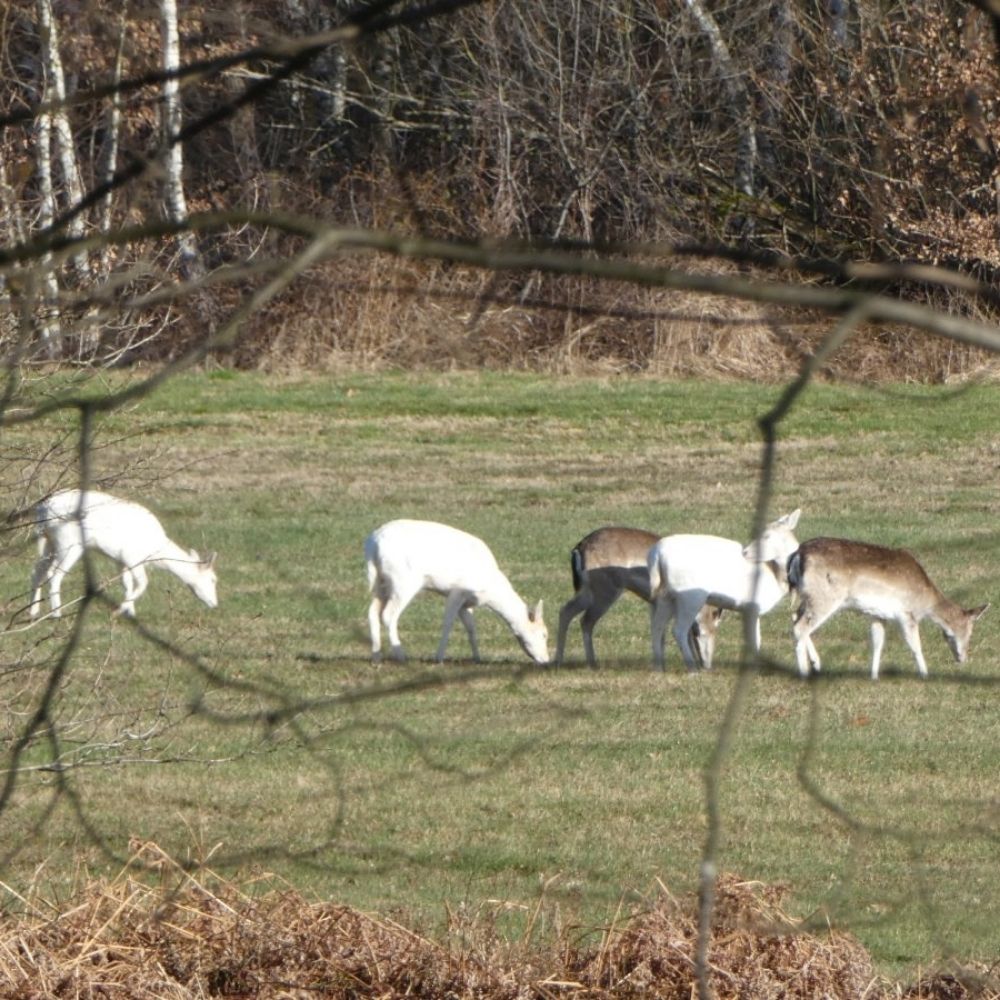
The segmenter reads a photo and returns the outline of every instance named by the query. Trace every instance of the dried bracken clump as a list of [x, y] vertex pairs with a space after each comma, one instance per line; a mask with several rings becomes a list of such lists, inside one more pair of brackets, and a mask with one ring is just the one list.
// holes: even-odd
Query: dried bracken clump
[[27, 1000], [38, 998], [127, 996], [133, 1000], [169, 1000], [204, 996], [273, 997], [480, 997], [513, 998], [531, 995], [516, 974], [470, 950], [450, 950], [389, 920], [378, 919], [346, 906], [310, 903], [291, 889], [255, 895], [209, 873], [197, 879], [185, 874], [153, 844], [140, 845], [136, 861], [161, 871], [163, 885], [154, 888], [127, 874], [111, 883], [90, 883], [72, 905], [55, 916], [24, 916], [0, 921], [0, 997]]
[[[161, 886], [154, 888], [127, 874], [111, 883], [91, 883], [71, 906], [54, 915], [7, 917], [0, 924], [0, 997], [20, 1000], [125, 996], [138, 1000], [179, 1000], [205, 996], [271, 998], [391, 998], [418, 997], [517, 1000], [533, 998], [689, 998], [695, 994], [694, 958], [697, 933], [697, 903], [680, 903], [664, 892], [650, 910], [607, 933], [599, 945], [583, 949], [558, 941], [548, 950], [527, 951], [502, 939], [490, 921], [461, 927], [450, 944], [437, 943], [390, 920], [376, 918], [344, 906], [310, 903], [293, 890], [272, 890], [256, 895], [209, 874], [194, 878], [183, 873], [153, 845], [141, 845], [137, 860], [160, 867]], [[720, 880], [709, 959], [711, 984], [717, 998], [870, 998], [874, 1000], [963, 1000], [967, 997], [997, 998], [1000, 994], [944, 974], [922, 981], [906, 993], [878, 981], [866, 950], [848, 934], [834, 932], [820, 936], [796, 932], [779, 907], [782, 890], [728, 877]]]
[[[719, 1000], [732, 997], [812, 997], [851, 998], [876, 996], [878, 980], [866, 949], [850, 935], [834, 931], [820, 936], [795, 932], [794, 926], [778, 907], [784, 890], [725, 876], [717, 887], [712, 940], [708, 956], [710, 986]], [[595, 981], [615, 997], [686, 997], [691, 995], [698, 933], [697, 907], [663, 896], [653, 910], [636, 919], [604, 950], [586, 958], [579, 972], [582, 979]]]

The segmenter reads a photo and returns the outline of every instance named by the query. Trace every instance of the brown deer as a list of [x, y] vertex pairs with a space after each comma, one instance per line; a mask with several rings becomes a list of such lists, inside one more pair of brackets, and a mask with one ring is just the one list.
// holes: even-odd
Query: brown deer
[[[593, 628], [626, 590], [647, 601], [651, 601], [647, 555], [660, 536], [640, 529], [608, 526], [597, 529], [582, 539], [571, 552], [571, 565], [575, 594], [560, 610], [555, 663], [562, 663], [568, 630], [574, 618], [582, 614], [581, 626], [586, 657], [590, 668], [598, 667], [593, 642]], [[691, 643], [702, 667], [710, 669], [714, 652], [717, 624], [722, 612], [720, 608], [706, 607], [691, 628]]]
[[920, 677], [927, 677], [927, 668], [922, 652], [919, 630], [920, 621], [928, 617], [941, 628], [957, 662], [965, 663], [974, 624], [988, 608], [989, 604], [967, 610], [952, 602], [939, 591], [918, 561], [908, 551], [842, 539], [821, 537], [804, 542], [788, 561], [789, 584], [799, 594], [800, 604], [795, 614], [793, 628], [798, 669], [801, 675], [820, 671], [820, 659], [810, 635], [833, 615], [844, 608], [858, 610], [871, 620], [871, 678], [877, 681], [886, 620], [895, 620], [914, 657]]

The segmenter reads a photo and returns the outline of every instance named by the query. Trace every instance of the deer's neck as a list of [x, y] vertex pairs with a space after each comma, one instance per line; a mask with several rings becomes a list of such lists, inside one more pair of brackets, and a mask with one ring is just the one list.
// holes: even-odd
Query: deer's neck
[[157, 550], [155, 554], [148, 562], [171, 572], [183, 582], [189, 584], [198, 576], [201, 566], [200, 560], [177, 544], [167, 539]]

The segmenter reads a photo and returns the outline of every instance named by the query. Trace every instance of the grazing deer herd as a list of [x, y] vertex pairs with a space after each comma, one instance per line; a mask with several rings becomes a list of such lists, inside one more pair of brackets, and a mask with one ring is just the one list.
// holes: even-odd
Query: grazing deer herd
[[[755, 654], [760, 652], [760, 619], [789, 595], [796, 602], [792, 630], [797, 668], [804, 677], [821, 669], [812, 634], [840, 609], [856, 609], [871, 620], [871, 678], [877, 680], [887, 620], [896, 621], [923, 677], [927, 676], [918, 625], [926, 617], [940, 627], [958, 663], [967, 659], [973, 626], [990, 605], [965, 610], [942, 594], [913, 555], [905, 550], [822, 536], [799, 544], [794, 533], [801, 513], [797, 510], [770, 523], [750, 544], [706, 534], [659, 535], [630, 527], [604, 526], [583, 537], [570, 552], [574, 595], [560, 610], [554, 663], [563, 663], [569, 625], [579, 615], [587, 664], [597, 667], [592, 629], [626, 590], [650, 604], [652, 666], [664, 670], [666, 626], [673, 620], [673, 636], [689, 673], [712, 667], [718, 624], [725, 610], [740, 612], [745, 646]], [[490, 608], [505, 622], [531, 660], [542, 666], [550, 662], [541, 600], [531, 607], [518, 595], [484, 540], [438, 522], [400, 519], [376, 527], [363, 544], [371, 602], [368, 613], [372, 659], [381, 658], [381, 631], [385, 627], [391, 657], [405, 659], [397, 628], [401, 614], [417, 594], [427, 589], [446, 598], [443, 625], [436, 660], [443, 661], [455, 618], [462, 620], [475, 661], [480, 657], [473, 612], [476, 607]], [[115, 613], [134, 618], [136, 602], [148, 586], [147, 568], [160, 567], [173, 573], [210, 609], [218, 606], [215, 554], [203, 557], [170, 541], [158, 519], [146, 508], [101, 492], [68, 490], [52, 494], [34, 506], [33, 524], [39, 553], [32, 575], [31, 621], [41, 616], [43, 587], [48, 583], [51, 618], [62, 614], [61, 581], [87, 550], [97, 550], [120, 566], [125, 598]]]

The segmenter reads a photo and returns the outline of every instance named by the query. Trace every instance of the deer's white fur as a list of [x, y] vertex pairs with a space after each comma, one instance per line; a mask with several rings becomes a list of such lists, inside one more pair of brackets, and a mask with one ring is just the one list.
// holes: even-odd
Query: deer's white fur
[[97, 550], [121, 565], [125, 598], [116, 613], [131, 617], [135, 615], [135, 603], [148, 586], [147, 568], [157, 566], [169, 570], [190, 588], [194, 594], [210, 608], [217, 608], [217, 580], [214, 568], [215, 553], [204, 559], [194, 550], [185, 550], [170, 540], [156, 517], [144, 507], [100, 492], [71, 489], [59, 492], [38, 503], [34, 512], [34, 526], [38, 541], [38, 558], [32, 576], [31, 619], [37, 618], [41, 611], [43, 586], [48, 581], [51, 612], [55, 618], [61, 614], [61, 586], [63, 579], [88, 549]]
[[697, 662], [689, 640], [691, 628], [705, 604], [740, 611], [743, 616], [745, 640], [754, 653], [760, 650], [759, 617], [772, 609], [789, 590], [785, 568], [788, 557], [799, 547], [793, 531], [801, 514], [799, 509], [768, 525], [760, 538], [746, 546], [732, 540], [709, 535], [685, 534], [666, 536], [650, 548], [647, 561], [652, 598], [651, 627], [653, 662], [655, 668], [663, 670], [666, 625], [674, 618], [673, 632], [688, 670], [697, 670]]
[[[624, 592], [628, 591], [648, 602], [652, 601], [646, 555], [661, 536], [639, 529], [607, 525], [586, 535], [571, 551], [571, 567], [575, 594], [560, 610], [555, 663], [562, 663], [568, 630], [574, 618], [582, 614], [581, 626], [586, 657], [590, 667], [596, 668], [597, 662], [593, 642], [593, 630], [598, 622]], [[723, 610], [706, 605], [699, 614], [690, 637], [693, 649], [705, 669], [710, 669], [714, 652], [717, 624]]]
[[877, 681], [885, 632], [884, 621], [895, 620], [914, 657], [920, 677], [927, 677], [927, 667], [922, 652], [919, 630], [920, 621], [928, 617], [941, 628], [957, 662], [965, 663], [974, 623], [988, 609], [989, 603], [973, 609], [963, 609], [941, 593], [915, 558], [905, 550], [834, 538], [816, 538], [803, 543], [788, 561], [789, 582], [801, 598], [793, 626], [797, 664], [801, 675], [820, 671], [820, 659], [810, 635], [841, 608], [858, 610], [870, 619], [871, 651], [871, 678]]
[[459, 617], [467, 631], [474, 659], [480, 660], [472, 609], [478, 606], [489, 607], [506, 622], [523, 648], [537, 664], [548, 663], [547, 633], [542, 616], [542, 601], [529, 610], [500, 569], [489, 547], [480, 539], [459, 529], [435, 522], [402, 519], [389, 522], [374, 530], [366, 540], [364, 547], [369, 587], [372, 597], [368, 615], [373, 659], [381, 656], [381, 624], [387, 629], [391, 655], [398, 660], [406, 658], [399, 640], [397, 624], [402, 612], [420, 591], [429, 590], [445, 595], [446, 603], [442, 635], [436, 658], [442, 662], [455, 618]]

